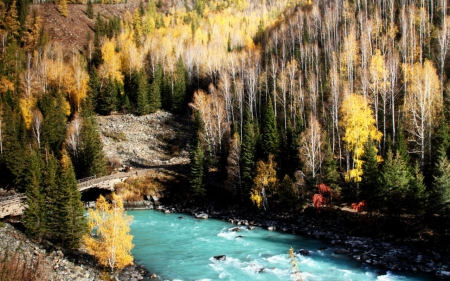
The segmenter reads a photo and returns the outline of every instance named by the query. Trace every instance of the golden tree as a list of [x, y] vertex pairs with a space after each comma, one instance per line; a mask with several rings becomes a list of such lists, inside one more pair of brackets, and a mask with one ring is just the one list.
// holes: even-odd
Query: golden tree
[[274, 192], [277, 186], [276, 169], [276, 163], [273, 159], [274, 155], [269, 153], [268, 162], [266, 163], [261, 160], [257, 162], [257, 168], [256, 175], [254, 179], [254, 183], [251, 192], [251, 196], [250, 198], [253, 203], [257, 205], [258, 209], [262, 205], [265, 210], [268, 209], [267, 196], [267, 192]]
[[347, 146], [348, 151], [352, 153], [353, 159], [353, 164], [351, 168], [348, 160], [347, 173], [345, 176], [346, 181], [350, 181], [361, 182], [362, 166], [363, 162], [361, 159], [364, 153], [364, 145], [371, 139], [374, 141], [381, 141], [382, 133], [378, 131], [375, 125], [375, 121], [372, 110], [369, 108], [368, 104], [363, 97], [357, 94], [351, 94], [346, 97], [342, 104], [340, 112], [341, 114], [341, 118], [340, 125], [345, 132], [343, 138], [343, 139]]
[[133, 236], [129, 234], [130, 230], [130, 225], [132, 221], [132, 216], [127, 216], [124, 212], [122, 200], [114, 192], [112, 195], [112, 202], [108, 203], [104, 197], [100, 196], [97, 200], [95, 210], [89, 208], [89, 218], [88, 225], [90, 233], [96, 233], [93, 235], [85, 235], [83, 239], [90, 254], [94, 255], [101, 265], [111, 268], [111, 272], [115, 268], [120, 269], [133, 263], [133, 257], [130, 252], [134, 245], [132, 243]]

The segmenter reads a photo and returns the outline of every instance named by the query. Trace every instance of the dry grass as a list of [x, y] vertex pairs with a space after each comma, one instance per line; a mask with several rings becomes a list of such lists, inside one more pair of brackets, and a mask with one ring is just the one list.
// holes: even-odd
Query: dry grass
[[8, 281], [15, 280], [28, 281], [51, 280], [51, 268], [47, 265], [43, 255], [35, 255], [31, 257], [26, 255], [19, 250], [11, 251], [5, 249], [3, 253], [1, 253], [2, 260], [0, 262], [0, 281]]
[[125, 201], [135, 202], [136, 201], [140, 201], [144, 199], [144, 196], [160, 196], [161, 191], [165, 189], [166, 184], [173, 181], [173, 176], [169, 174], [161, 172], [155, 171], [151, 171], [146, 175], [142, 177], [133, 177], [129, 178], [123, 183], [116, 184], [115, 187], [117, 194]]

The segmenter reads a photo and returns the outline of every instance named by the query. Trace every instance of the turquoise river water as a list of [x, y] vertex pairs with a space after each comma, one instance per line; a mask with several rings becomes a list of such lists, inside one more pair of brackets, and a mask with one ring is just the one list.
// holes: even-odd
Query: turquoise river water
[[[323, 242], [305, 237], [286, 233], [270, 231], [258, 228], [251, 230], [241, 227], [238, 232], [231, 231], [236, 225], [213, 219], [199, 220], [184, 214], [166, 214], [154, 211], [140, 210], [126, 212], [133, 216], [134, 220], [131, 226], [131, 232], [134, 237], [133, 242], [135, 246], [132, 252], [138, 264], [143, 264], [150, 272], [158, 275], [161, 279], [190, 281], [197, 280], [229, 280], [242, 281], [265, 280], [270, 281], [285, 280], [293, 280], [290, 271], [290, 265], [287, 253], [291, 246], [296, 250], [307, 249], [312, 253], [308, 256], [296, 255], [303, 281], [334, 281], [395, 280], [408, 281], [431, 280], [425, 276], [419, 276], [402, 272], [390, 272], [359, 263], [347, 257], [334, 255], [332, 248], [321, 251], [317, 250], [328, 246]], [[227, 255], [226, 261], [217, 261], [212, 257], [216, 255]], [[243, 238], [236, 238], [239, 234]]]

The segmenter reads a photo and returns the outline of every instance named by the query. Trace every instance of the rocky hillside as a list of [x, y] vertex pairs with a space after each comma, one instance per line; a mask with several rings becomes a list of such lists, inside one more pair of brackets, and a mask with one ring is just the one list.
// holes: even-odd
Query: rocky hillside
[[176, 165], [184, 165], [189, 163], [187, 147], [189, 136], [186, 125], [181, 123], [170, 113], [163, 111], [159, 111], [153, 114], [143, 116], [123, 115], [99, 116], [98, 121], [101, 133], [101, 139], [104, 146], [104, 152], [109, 161], [113, 166], [126, 165], [149, 168], [166, 168]]
[[[88, 33], [91, 33], [91, 38], [93, 38], [93, 32], [95, 19], [89, 19], [86, 14], [87, 5], [77, 4], [68, 4], [68, 17], [62, 17], [56, 4], [37, 4], [32, 6], [43, 19], [44, 27], [49, 35], [49, 39], [60, 43], [65, 50], [74, 50], [82, 51], [87, 43]], [[132, 14], [139, 4], [139, 1], [135, 0], [130, 0], [125, 4], [113, 4], [115, 5], [97, 4], [93, 4], [94, 15], [101, 14], [105, 18], [111, 18], [115, 16], [122, 18], [126, 11], [128, 11]]]
[[[0, 280], [29, 280], [52, 281], [98, 281], [105, 280], [105, 276], [110, 275], [101, 272], [99, 269], [94, 267], [95, 263], [92, 256], [85, 253], [83, 249], [76, 251], [68, 251], [53, 245], [47, 242], [40, 244], [35, 243], [28, 238], [20, 231], [8, 223], [0, 223]], [[129, 266], [113, 278], [122, 281], [133, 281], [142, 280], [148, 273], [143, 267]]]

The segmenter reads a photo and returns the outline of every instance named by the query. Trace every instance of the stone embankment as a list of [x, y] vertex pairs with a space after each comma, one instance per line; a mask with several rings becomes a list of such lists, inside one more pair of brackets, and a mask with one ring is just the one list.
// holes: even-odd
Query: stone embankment
[[[21, 232], [8, 223], [3, 223], [0, 227], [0, 260], [4, 261], [5, 254], [10, 260], [15, 256], [27, 266], [38, 265], [39, 280], [46, 281], [99, 281], [104, 279], [99, 269], [94, 267], [95, 263], [92, 257], [82, 252], [72, 252], [64, 254], [62, 249], [54, 246], [49, 243], [38, 244], [33, 242]], [[144, 275], [147, 273], [144, 268], [133, 266], [129, 266], [114, 278], [121, 281], [135, 281], [142, 280]], [[20, 272], [15, 274], [21, 274]]]

